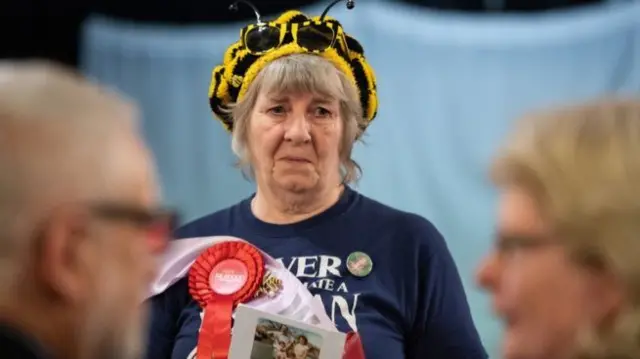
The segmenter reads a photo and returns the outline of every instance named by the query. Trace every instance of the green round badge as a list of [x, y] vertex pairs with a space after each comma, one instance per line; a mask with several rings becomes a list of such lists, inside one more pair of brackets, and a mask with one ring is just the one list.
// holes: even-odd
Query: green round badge
[[360, 277], [364, 277], [370, 274], [373, 267], [373, 263], [369, 255], [363, 252], [357, 251], [350, 254], [347, 259], [347, 267], [350, 273], [355, 276]]

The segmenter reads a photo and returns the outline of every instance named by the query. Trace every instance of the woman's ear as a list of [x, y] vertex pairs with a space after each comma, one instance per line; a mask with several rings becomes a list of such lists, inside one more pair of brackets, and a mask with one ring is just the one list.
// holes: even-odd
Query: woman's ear
[[622, 310], [625, 304], [626, 291], [621, 280], [611, 273], [591, 273], [589, 280], [589, 287], [587, 295], [589, 295], [591, 319], [596, 324], [607, 323], [617, 316]]

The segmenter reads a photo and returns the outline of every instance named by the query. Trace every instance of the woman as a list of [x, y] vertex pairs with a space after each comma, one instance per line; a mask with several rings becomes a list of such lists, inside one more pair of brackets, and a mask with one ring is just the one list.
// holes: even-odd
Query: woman
[[637, 258], [640, 251], [640, 122], [640, 101], [604, 100], [532, 116], [517, 130], [495, 164], [494, 176], [501, 189], [497, 244], [495, 250], [485, 259], [478, 272], [478, 282], [491, 293], [495, 310], [506, 324], [503, 347], [504, 358], [511, 359], [640, 358], [640, 263]]
[[290, 339], [288, 334], [288, 330], [285, 326], [279, 331], [274, 331], [270, 333], [272, 337], [273, 343], [273, 355], [274, 359], [286, 359], [287, 355], [286, 356], [286, 351], [289, 345]]
[[[212, 110], [232, 134], [232, 146], [246, 172], [257, 183], [256, 193], [238, 204], [185, 225], [176, 233], [179, 238], [227, 235], [243, 238], [278, 259], [314, 293], [321, 298], [327, 312], [340, 331], [359, 331], [367, 359], [431, 358], [435, 359], [487, 358], [475, 328], [456, 267], [441, 235], [431, 222], [419, 216], [394, 209], [363, 196], [349, 187], [359, 176], [359, 167], [351, 157], [352, 147], [375, 115], [377, 107], [375, 79], [358, 42], [344, 33], [339, 23], [323, 16], [311, 20], [300, 12], [292, 11], [284, 14], [274, 22], [251, 25], [242, 30], [241, 40], [230, 47], [222, 64], [214, 69], [210, 95]], [[153, 309], [148, 359], [184, 359], [197, 346], [200, 307], [189, 298], [186, 280], [182, 280], [151, 300]]]
[[310, 348], [307, 337], [303, 335], [301, 335], [296, 338], [295, 342], [292, 347], [293, 359], [306, 359], [308, 355]]

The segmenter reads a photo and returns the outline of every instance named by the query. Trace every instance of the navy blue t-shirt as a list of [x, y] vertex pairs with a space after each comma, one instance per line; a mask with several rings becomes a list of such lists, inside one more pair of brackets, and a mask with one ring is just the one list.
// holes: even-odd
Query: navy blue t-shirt
[[[441, 235], [432, 223], [422, 217], [388, 207], [347, 188], [337, 203], [322, 214], [295, 224], [277, 225], [262, 222], [253, 215], [250, 209], [250, 197], [238, 204], [195, 221], [178, 229], [178, 238], [228, 235], [245, 239], [281, 262], [308, 287], [312, 294], [320, 295], [329, 316], [342, 332], [357, 330], [360, 334], [367, 359], [483, 359], [487, 357], [471, 317], [470, 311], [456, 266]], [[189, 296], [186, 279], [182, 279], [164, 292], [151, 299], [151, 325], [147, 359], [193, 359], [201, 320], [199, 306]], [[370, 275], [363, 277], [353, 276], [346, 267], [346, 258], [354, 251], [366, 252], [374, 263]]]

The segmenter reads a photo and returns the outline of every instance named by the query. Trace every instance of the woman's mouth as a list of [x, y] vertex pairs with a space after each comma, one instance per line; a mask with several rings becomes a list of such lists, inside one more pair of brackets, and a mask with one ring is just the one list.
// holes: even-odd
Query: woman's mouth
[[284, 157], [283, 160], [288, 162], [299, 163], [310, 163], [310, 161], [305, 158], [301, 157]]

